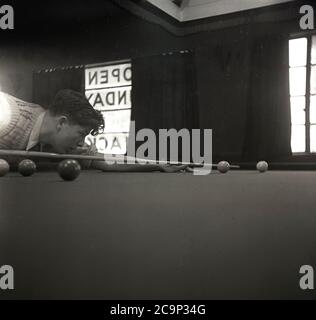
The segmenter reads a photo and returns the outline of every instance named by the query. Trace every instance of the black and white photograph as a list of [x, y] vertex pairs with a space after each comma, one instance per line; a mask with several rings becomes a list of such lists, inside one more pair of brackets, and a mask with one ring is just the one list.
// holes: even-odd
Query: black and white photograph
[[210, 317], [212, 313], [206, 302], [218, 300], [314, 300], [316, 296], [314, 272], [316, 268], [316, 31], [314, 2], [297, 0], [108, 0], [22, 1], [0, 0], [0, 300], [96, 300], [106, 302], [101, 319], [160, 317], [165, 318]]

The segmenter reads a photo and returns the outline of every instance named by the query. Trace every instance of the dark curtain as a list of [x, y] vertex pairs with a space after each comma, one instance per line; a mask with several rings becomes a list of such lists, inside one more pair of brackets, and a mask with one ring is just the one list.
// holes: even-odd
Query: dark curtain
[[250, 68], [249, 95], [247, 105], [247, 122], [245, 135], [244, 152], [244, 160], [251, 161], [256, 161], [260, 159], [275, 160], [289, 156], [291, 153], [290, 141], [291, 135], [291, 122], [289, 90], [289, 67], [288, 38], [280, 36], [271, 36], [256, 40], [253, 45]]
[[59, 90], [64, 89], [72, 89], [84, 93], [84, 67], [65, 67], [63, 68], [51, 69], [38, 71], [33, 73], [33, 102], [47, 108], [53, 99], [55, 95]]
[[215, 162], [225, 159], [234, 162], [240, 161], [243, 152], [246, 116], [249, 74], [250, 39], [245, 36], [239, 40], [224, 41], [218, 41], [218, 43], [199, 48], [196, 52], [197, 56], [200, 114], [200, 128], [213, 129], [213, 157]]
[[[199, 114], [197, 96], [197, 85], [194, 53], [187, 51], [182, 51], [134, 59], [132, 62], [132, 81], [133, 85], [132, 94], [132, 118], [135, 122], [136, 128], [136, 132], [143, 128], [151, 128], [157, 135], [159, 129], [169, 129], [173, 128], [177, 130], [184, 128], [190, 129], [199, 128]], [[179, 158], [181, 161], [181, 146], [179, 152]]]

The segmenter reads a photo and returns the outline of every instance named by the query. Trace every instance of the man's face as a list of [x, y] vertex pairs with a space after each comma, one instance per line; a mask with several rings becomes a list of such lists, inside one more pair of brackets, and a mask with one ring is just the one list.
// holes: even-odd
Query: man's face
[[75, 153], [76, 148], [84, 144], [85, 137], [89, 134], [89, 130], [79, 125], [74, 124], [70, 123], [66, 117], [61, 117], [57, 119], [56, 126], [56, 130], [55, 135], [53, 141], [53, 148], [55, 152], [62, 153]]

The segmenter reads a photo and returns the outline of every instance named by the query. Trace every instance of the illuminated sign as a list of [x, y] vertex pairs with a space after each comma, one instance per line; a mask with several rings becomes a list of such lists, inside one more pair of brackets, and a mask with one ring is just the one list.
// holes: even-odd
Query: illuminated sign
[[87, 66], [85, 72], [85, 86], [86, 90], [95, 89], [99, 89], [112, 87], [125, 86], [131, 86], [131, 63], [123, 64], [100, 66], [90, 66], [92, 67]]
[[97, 109], [102, 111], [131, 108], [131, 86], [126, 87], [119, 87], [107, 89], [102, 89], [92, 90], [86, 91], [86, 96], [91, 104]]
[[85, 93], [87, 98], [93, 107], [102, 112], [105, 122], [105, 126], [104, 133], [96, 137], [88, 136], [85, 141], [89, 144], [92, 143], [96, 144], [99, 152], [109, 154], [125, 154], [126, 152], [131, 115], [131, 91], [132, 87], [131, 72], [131, 63], [122, 63], [124, 64], [104, 65], [97, 65], [86, 66], [85, 71]]

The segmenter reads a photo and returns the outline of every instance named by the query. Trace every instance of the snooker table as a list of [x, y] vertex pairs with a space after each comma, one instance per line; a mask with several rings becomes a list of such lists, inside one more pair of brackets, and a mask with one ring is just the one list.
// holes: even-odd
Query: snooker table
[[14, 171], [0, 179], [0, 265], [9, 264], [14, 268], [14, 290], [0, 291], [0, 299], [205, 299], [314, 299], [316, 291], [299, 289], [299, 270], [302, 265], [311, 265], [316, 269], [316, 171], [272, 171], [262, 174], [255, 171], [231, 171], [225, 175], [214, 171], [209, 176], [194, 176], [189, 173], [117, 173], [88, 170], [82, 172], [78, 179], [72, 182], [64, 182], [54, 171], [40, 172], [31, 177], [23, 177]]

